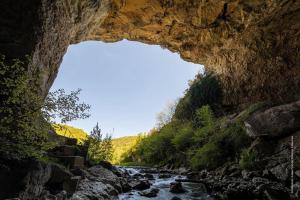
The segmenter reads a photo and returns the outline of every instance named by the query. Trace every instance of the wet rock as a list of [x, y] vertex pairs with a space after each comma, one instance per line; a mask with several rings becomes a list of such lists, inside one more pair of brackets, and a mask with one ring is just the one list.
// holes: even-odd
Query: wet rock
[[128, 192], [132, 189], [127, 180], [125, 179], [121, 179], [122, 192]]
[[159, 170], [155, 168], [143, 168], [145, 169], [141, 169], [140, 172], [141, 173], [155, 174], [159, 173]]
[[173, 182], [171, 183], [170, 184], [170, 192], [173, 193], [183, 193], [187, 191], [182, 187], [182, 186], [181, 182]]
[[157, 177], [161, 179], [170, 178], [171, 176], [171, 174], [161, 174]]
[[129, 185], [130, 185], [132, 189], [139, 190], [144, 190], [149, 189], [151, 185], [148, 180], [144, 179], [146, 180], [134, 180], [130, 181]]
[[147, 173], [143, 175], [143, 176], [149, 180], [154, 180], [154, 176], [152, 174]]
[[159, 189], [157, 188], [154, 188], [141, 192], [138, 193], [142, 196], [149, 197], [149, 198], [152, 197], [156, 197], [159, 191]]
[[176, 197], [172, 197], [171, 200], [181, 200], [181, 198], [174, 196]]
[[143, 177], [143, 175], [139, 173], [134, 174], [132, 177], [135, 178], [139, 178]]

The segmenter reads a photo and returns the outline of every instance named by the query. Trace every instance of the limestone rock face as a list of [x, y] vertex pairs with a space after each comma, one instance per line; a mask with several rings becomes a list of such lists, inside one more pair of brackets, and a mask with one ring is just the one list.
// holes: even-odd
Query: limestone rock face
[[264, 111], [259, 111], [253, 114], [245, 123], [247, 134], [251, 137], [256, 137], [265, 136], [273, 138], [278, 137], [284, 137], [289, 135], [295, 132], [300, 129], [300, 101], [299, 101], [288, 104], [278, 106], [270, 108]]
[[224, 102], [230, 104], [236, 104], [267, 99], [274, 99], [283, 100], [293, 98], [299, 93], [300, 83], [300, 1], [284, 0], [255, 0], [251, 1], [245, 0], [101, 0], [30, 0], [26, 1], [18, 0], [13, 3], [9, 0], [1, 0], [0, 8], [6, 12], [0, 14], [1, 35], [0, 44], [0, 53], [5, 54], [10, 58], [27, 54], [32, 55], [31, 69], [39, 67], [45, 70], [42, 86], [43, 92], [46, 94], [56, 76], [60, 63], [68, 45], [87, 40], [97, 40], [107, 42], [116, 42], [123, 39], [134, 40], [149, 44], [157, 44], [172, 51], [180, 54], [183, 59], [196, 63], [204, 64], [208, 71], [212, 71], [219, 75], [224, 87]]

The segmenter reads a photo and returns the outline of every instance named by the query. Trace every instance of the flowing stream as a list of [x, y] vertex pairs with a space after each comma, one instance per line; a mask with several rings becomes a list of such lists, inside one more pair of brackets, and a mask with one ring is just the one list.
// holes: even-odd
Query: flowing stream
[[[159, 173], [149, 173], [153, 175], [154, 179], [148, 181], [152, 184], [150, 189], [155, 188], [159, 189], [159, 192], [158, 192], [156, 197], [145, 197], [140, 195], [138, 191], [133, 190], [129, 192], [125, 193], [119, 195], [118, 199], [121, 200], [170, 200], [174, 197], [178, 197], [182, 200], [213, 200], [213, 198], [208, 195], [206, 191], [206, 189], [204, 185], [200, 183], [184, 182], [182, 182], [182, 185], [186, 192], [178, 194], [171, 193], [169, 190], [170, 190], [170, 183], [175, 182], [177, 178], [178, 179], [186, 179], [186, 176], [171, 174], [170, 173], [171, 177], [165, 178], [159, 178]], [[143, 169], [141, 168], [135, 168], [123, 167], [122, 170], [127, 170], [127, 171], [131, 177], [137, 174], [143, 174]]]

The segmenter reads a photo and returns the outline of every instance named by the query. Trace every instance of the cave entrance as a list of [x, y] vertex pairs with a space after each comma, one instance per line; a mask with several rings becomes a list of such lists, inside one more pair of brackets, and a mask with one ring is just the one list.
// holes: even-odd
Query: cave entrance
[[70, 125], [81, 128], [89, 133], [98, 121], [105, 133], [112, 133], [113, 137], [121, 137], [127, 135], [133, 135], [142, 132], [148, 131], [154, 127], [157, 113], [161, 111], [168, 105], [183, 95], [188, 86], [188, 81], [193, 79], [197, 73], [203, 72], [203, 66], [187, 62], [181, 59], [179, 55], [168, 50], [164, 49], [157, 45], [148, 45], [130, 41], [125, 40], [115, 43], [106, 43], [95, 41], [82, 42], [78, 44], [69, 46], [68, 50], [63, 59], [60, 70], [51, 90], [55, 90], [59, 88], [63, 88], [67, 91], [74, 90], [81, 88], [81, 99], [92, 106], [91, 111], [91, 116], [89, 119], [74, 121]]

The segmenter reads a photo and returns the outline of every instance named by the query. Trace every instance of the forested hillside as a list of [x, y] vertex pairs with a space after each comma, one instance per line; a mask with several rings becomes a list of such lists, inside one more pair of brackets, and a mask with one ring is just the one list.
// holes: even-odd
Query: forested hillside
[[222, 100], [221, 88], [217, 78], [211, 74], [199, 75], [190, 83], [190, 87], [186, 92], [183, 98], [180, 99], [176, 107], [175, 112], [170, 121], [159, 127], [146, 137], [141, 140], [125, 158], [126, 162], [140, 162], [152, 165], [167, 165], [171, 167], [178, 167], [183, 166], [195, 169], [211, 169], [216, 168], [229, 161], [238, 160], [243, 168], [250, 168], [254, 166], [253, 153], [247, 150], [251, 143], [250, 137], [246, 134], [243, 120], [254, 111], [264, 105], [260, 103], [251, 106], [239, 116], [231, 120], [225, 117], [227, 115], [226, 110], [221, 104]]
[[122, 164], [121, 162], [123, 158], [124, 154], [125, 154], [136, 145], [138, 138], [138, 136], [127, 136], [125, 137], [124, 137], [112, 139], [113, 151], [113, 157], [111, 161], [114, 164]]
[[87, 138], [87, 133], [82, 130], [83, 129], [73, 127], [68, 125], [62, 124], [57, 125], [55, 124], [51, 126], [55, 129], [55, 130], [57, 134], [67, 137], [71, 138], [75, 138], [77, 139], [79, 143], [83, 143]]
[[[120, 162], [122, 162], [124, 155], [128, 154], [128, 151], [132, 150], [132, 148], [136, 145], [138, 140], [141, 137], [137, 136], [124, 136], [126, 137], [116, 138], [112, 139], [113, 153], [113, 155], [111, 161], [114, 164], [123, 164]], [[71, 138], [75, 138], [79, 140], [77, 141], [82, 144], [87, 138], [88, 134], [81, 129], [68, 125], [61, 124], [57, 125], [52, 125], [55, 130], [57, 134], [67, 137]]]

